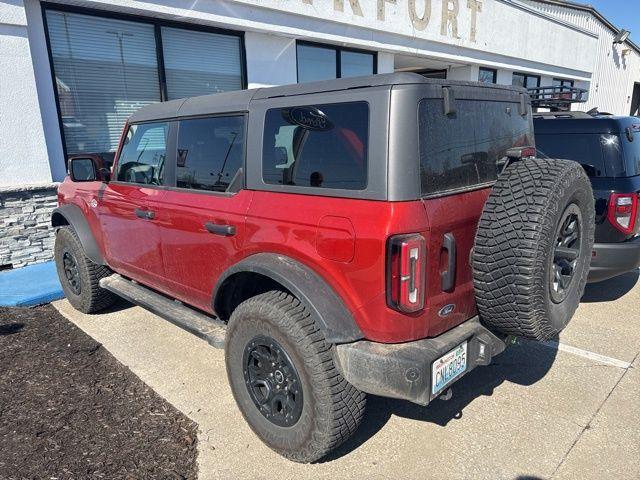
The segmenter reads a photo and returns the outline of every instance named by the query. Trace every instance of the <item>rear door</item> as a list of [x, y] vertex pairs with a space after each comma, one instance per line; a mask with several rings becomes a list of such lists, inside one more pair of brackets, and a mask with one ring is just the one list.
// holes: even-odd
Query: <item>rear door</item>
[[534, 145], [531, 115], [520, 115], [518, 103], [511, 101], [484, 101], [456, 98], [456, 112], [452, 115], [443, 115], [442, 99], [427, 99], [419, 101], [419, 135], [421, 187], [424, 205], [431, 228], [428, 240], [427, 295], [431, 318], [429, 336], [438, 335], [476, 314], [471, 263], [471, 255], [478, 223], [491, 185], [495, 182], [499, 169], [498, 162], [505, 158], [507, 150], [513, 147]]
[[153, 199], [154, 209], [158, 211], [157, 222], [160, 233], [165, 275], [172, 295], [204, 310], [210, 311], [213, 287], [220, 274], [236, 261], [243, 243], [245, 216], [254, 193], [242, 188], [243, 178], [242, 168], [245, 154], [246, 114], [234, 114], [208, 117], [184, 119], [177, 122], [177, 150], [175, 170], [175, 188], [167, 188], [161, 196]]
[[156, 217], [157, 213], [149, 207], [149, 202], [162, 194], [166, 179], [167, 144], [169, 137], [170, 124], [166, 122], [151, 123], [130, 125], [126, 133], [114, 174], [114, 178], [98, 196], [98, 209], [104, 237], [108, 264], [120, 273], [153, 287], [157, 288], [163, 284], [164, 272], [160, 248], [160, 240]]

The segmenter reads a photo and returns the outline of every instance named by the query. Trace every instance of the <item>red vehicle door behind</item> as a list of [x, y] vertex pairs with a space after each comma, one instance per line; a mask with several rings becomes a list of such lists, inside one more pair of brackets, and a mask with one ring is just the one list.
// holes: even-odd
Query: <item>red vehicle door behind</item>
[[157, 222], [160, 232], [166, 280], [171, 295], [203, 310], [211, 311], [212, 293], [214, 285], [220, 274], [232, 264], [238, 261], [237, 256], [243, 242], [245, 217], [250, 204], [253, 192], [244, 190], [232, 196], [177, 191], [166, 191], [153, 206], [158, 212]]
[[181, 120], [178, 125], [176, 166], [175, 170], [176, 188], [167, 190], [151, 202], [150, 207], [158, 212], [156, 220], [160, 233], [166, 280], [172, 295], [206, 311], [211, 311], [212, 292], [215, 283], [221, 273], [236, 261], [243, 242], [245, 218], [254, 193], [245, 189], [232, 194], [229, 189], [241, 181], [242, 167], [244, 156], [245, 118], [243, 114]]

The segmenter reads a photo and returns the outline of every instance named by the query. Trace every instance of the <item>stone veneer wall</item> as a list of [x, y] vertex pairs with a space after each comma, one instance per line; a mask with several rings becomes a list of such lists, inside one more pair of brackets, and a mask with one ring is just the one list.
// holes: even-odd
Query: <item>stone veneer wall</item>
[[51, 225], [51, 213], [57, 205], [57, 184], [53, 183], [38, 185], [29, 185], [17, 187], [0, 187], [0, 269], [21, 267], [26, 265], [47, 261], [53, 258], [54, 231]]

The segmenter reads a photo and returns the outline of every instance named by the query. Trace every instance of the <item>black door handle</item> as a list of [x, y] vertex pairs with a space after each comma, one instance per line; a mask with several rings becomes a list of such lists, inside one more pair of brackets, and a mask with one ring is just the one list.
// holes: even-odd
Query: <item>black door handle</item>
[[140, 218], [145, 219], [151, 220], [155, 218], [155, 212], [148, 210], [144, 210], [136, 207], [135, 211], [135, 215]]
[[214, 234], [224, 236], [234, 236], [236, 233], [236, 227], [232, 225], [224, 225], [216, 224], [211, 222], [207, 222], [204, 226], [207, 231]]
[[443, 248], [448, 253], [448, 259], [447, 270], [441, 273], [441, 287], [443, 291], [448, 292], [453, 291], [455, 284], [456, 268], [457, 252], [455, 238], [451, 232], [444, 235]]

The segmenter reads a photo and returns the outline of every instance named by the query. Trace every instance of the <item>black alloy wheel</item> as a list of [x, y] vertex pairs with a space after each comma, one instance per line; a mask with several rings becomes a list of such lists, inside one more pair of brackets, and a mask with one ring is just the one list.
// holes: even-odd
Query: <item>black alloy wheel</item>
[[293, 426], [299, 419], [302, 413], [303, 401], [302, 385], [298, 374], [289, 356], [282, 346], [275, 339], [265, 336], [257, 336], [246, 345], [243, 356], [244, 374], [244, 379], [251, 398], [262, 415], [274, 424], [283, 427]]
[[550, 275], [549, 287], [552, 300], [556, 303], [561, 303], [566, 298], [575, 276], [576, 268], [581, 255], [582, 215], [580, 209], [576, 204], [572, 203], [565, 210], [558, 225], [556, 232]]
[[72, 291], [77, 295], [81, 295], [81, 281], [77, 263], [75, 258], [70, 252], [66, 251], [63, 255], [63, 263], [64, 273], [68, 284]]

